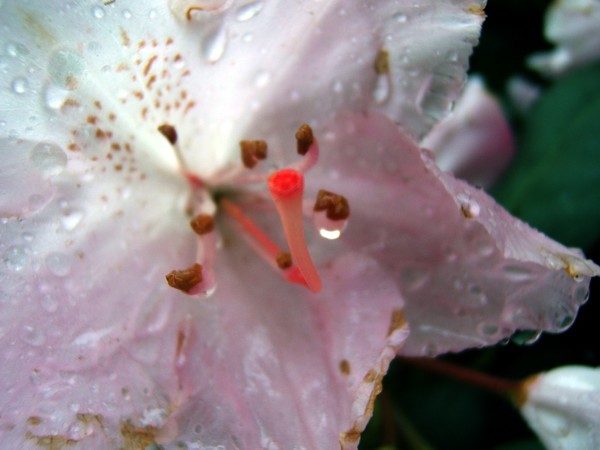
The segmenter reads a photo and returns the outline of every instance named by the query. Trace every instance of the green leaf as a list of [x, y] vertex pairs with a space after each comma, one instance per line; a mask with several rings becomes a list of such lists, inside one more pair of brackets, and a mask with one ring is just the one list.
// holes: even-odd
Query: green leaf
[[498, 201], [514, 214], [555, 239], [567, 245], [587, 248], [597, 242], [600, 236], [600, 64], [594, 64], [559, 81], [539, 99], [527, 120], [522, 148], [510, 172], [503, 183], [494, 192]]

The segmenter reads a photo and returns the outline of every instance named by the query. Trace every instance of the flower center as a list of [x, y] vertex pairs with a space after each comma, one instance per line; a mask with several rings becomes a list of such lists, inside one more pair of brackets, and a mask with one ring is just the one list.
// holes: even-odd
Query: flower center
[[[305, 286], [314, 293], [318, 293], [322, 286], [320, 276], [310, 255], [304, 235], [304, 220], [306, 212], [304, 196], [304, 173], [317, 163], [319, 151], [318, 142], [309, 126], [304, 124], [296, 131], [297, 152], [304, 158], [293, 166], [268, 174], [244, 172], [236, 181], [241, 186], [249, 183], [266, 185], [279, 217], [289, 252], [280, 248], [244, 213], [243, 208], [226, 195], [216, 201], [219, 208], [227, 218], [233, 221], [244, 238], [260, 257], [287, 281]], [[174, 270], [165, 277], [169, 285], [191, 295], [202, 293], [207, 294], [214, 292], [216, 285], [215, 265], [217, 256], [217, 233], [213, 216], [206, 214], [197, 214], [189, 223], [198, 238], [196, 260], [188, 269]], [[310, 214], [322, 237], [335, 239], [339, 237], [346, 225], [349, 214], [348, 201], [342, 196], [328, 191], [320, 190]], [[263, 140], [242, 140], [240, 144], [240, 154], [243, 165], [247, 170], [254, 170], [260, 161], [267, 158], [267, 143]], [[206, 196], [206, 185], [196, 176], [187, 170], [176, 145], [177, 135], [175, 128], [169, 125], [162, 125], [158, 129], [173, 146], [192, 189], [192, 195]]]

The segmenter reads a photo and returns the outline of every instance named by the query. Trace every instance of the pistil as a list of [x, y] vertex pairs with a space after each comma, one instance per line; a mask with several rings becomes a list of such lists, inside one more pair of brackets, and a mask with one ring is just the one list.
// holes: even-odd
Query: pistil
[[280, 217], [286, 240], [294, 261], [302, 274], [309, 289], [317, 294], [321, 289], [321, 280], [308, 251], [304, 235], [303, 224], [303, 214], [302, 210], [304, 182], [303, 175], [298, 171], [291, 169], [283, 169], [272, 174], [268, 180], [268, 186]]

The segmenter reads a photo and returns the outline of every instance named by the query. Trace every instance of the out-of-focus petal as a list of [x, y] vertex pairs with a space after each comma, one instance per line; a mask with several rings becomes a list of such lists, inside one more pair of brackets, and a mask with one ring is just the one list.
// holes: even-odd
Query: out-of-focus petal
[[551, 42], [558, 46], [553, 52], [534, 55], [530, 58], [529, 63], [532, 67], [550, 76], [557, 76], [571, 69], [600, 58], [600, 3], [595, 0], [562, 0], [553, 3], [547, 13], [545, 27], [545, 36]]
[[524, 385], [522, 402], [520, 406], [522, 413], [529, 425], [536, 433], [548, 450], [570, 450], [595, 449], [600, 447], [600, 368], [595, 368], [580, 366], [564, 366], [531, 378]]
[[489, 188], [506, 167], [514, 153], [514, 142], [509, 125], [497, 100], [486, 91], [481, 80], [473, 77], [468, 83], [451, 116], [439, 123], [421, 142], [422, 146], [434, 152], [436, 161], [441, 170], [452, 172], [456, 176], [478, 186]]
[[406, 302], [405, 315], [412, 331], [401, 353], [430, 355], [494, 343], [510, 335], [517, 329], [562, 330], [572, 322], [579, 306], [587, 298], [589, 277], [599, 273], [599, 267], [583, 258], [579, 251], [565, 248], [512, 217], [483, 192], [439, 170], [429, 152], [423, 152], [385, 117], [370, 114], [343, 116], [323, 145], [324, 162], [317, 186], [347, 196], [352, 212], [347, 229], [340, 240], [376, 260], [390, 272]]

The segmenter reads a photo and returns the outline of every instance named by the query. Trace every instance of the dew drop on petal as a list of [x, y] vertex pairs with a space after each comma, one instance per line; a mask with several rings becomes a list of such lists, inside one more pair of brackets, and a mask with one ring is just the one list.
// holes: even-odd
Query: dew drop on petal
[[64, 89], [73, 90], [77, 88], [80, 80], [85, 71], [85, 62], [80, 54], [70, 49], [59, 49], [52, 53], [49, 58], [48, 69], [48, 73], [52, 82], [56, 85]]
[[92, 14], [96, 19], [100, 19], [104, 18], [105, 14], [105, 11], [99, 6], [94, 6], [92, 9]]
[[220, 60], [224, 53], [227, 45], [227, 34], [225, 28], [220, 26], [208, 33], [203, 40], [201, 47], [201, 53], [204, 60], [210, 63], [215, 63]]
[[63, 170], [67, 163], [67, 157], [64, 151], [58, 145], [47, 142], [41, 142], [32, 148], [30, 155], [30, 160], [35, 167], [43, 173], [50, 176], [57, 175]]
[[502, 272], [509, 281], [514, 282], [524, 282], [532, 280], [536, 278], [536, 274], [527, 268], [518, 266], [509, 265], [502, 268]]
[[406, 23], [408, 20], [408, 18], [406, 14], [402, 13], [398, 13], [394, 15], [394, 19], [399, 23]]
[[251, 19], [257, 15], [262, 10], [263, 6], [263, 1], [256, 1], [254, 2], [248, 3], [239, 7], [235, 15], [236, 19], [240, 22], [243, 22]]
[[333, 92], [337, 94], [341, 94], [343, 91], [343, 85], [341, 81], [339, 80], [335, 80], [332, 85], [332, 88]]
[[148, 14], [148, 17], [151, 19], [155, 19], [157, 16], [157, 11], [155, 9], [151, 9]]
[[44, 100], [47, 107], [53, 110], [57, 110], [61, 108], [67, 98], [68, 91], [60, 88], [53, 84], [50, 84], [45, 87], [44, 92]]
[[14, 272], [18, 272], [24, 269], [28, 265], [29, 261], [29, 255], [30, 253], [28, 247], [20, 245], [15, 245], [10, 247], [4, 252], [3, 256], [3, 260], [7, 267]]
[[27, 343], [35, 347], [43, 345], [45, 341], [45, 337], [43, 331], [34, 327], [30, 326], [25, 326], [22, 338]]
[[51, 273], [57, 276], [62, 277], [68, 275], [71, 269], [72, 260], [70, 256], [66, 254], [57, 252], [53, 252], [46, 256], [45, 260], [46, 266]]
[[78, 210], [71, 210], [65, 212], [61, 218], [61, 222], [63, 227], [66, 231], [73, 231], [81, 222], [84, 216], [82, 212]]
[[130, 19], [132, 16], [132, 14], [130, 10], [128, 9], [124, 9], [122, 12], [122, 16], [126, 19]]
[[265, 86], [270, 82], [271, 76], [269, 72], [265, 71], [260, 71], [257, 75], [255, 79], [255, 85], [257, 88], [261, 88]]
[[249, 33], [245, 33], [242, 37], [242, 40], [247, 43], [251, 42], [253, 40], [254, 36], [252, 33], [248, 32]]
[[510, 339], [512, 342], [518, 345], [532, 345], [538, 341], [542, 334], [542, 330], [520, 330], [513, 334], [513, 335]]
[[377, 77], [375, 86], [372, 93], [374, 101], [378, 104], [382, 104], [386, 102], [390, 98], [391, 90], [390, 81], [390, 77], [386, 74], [382, 74]]
[[24, 94], [27, 90], [29, 86], [27, 79], [23, 77], [17, 77], [12, 81], [12, 85], [11, 85], [13, 92], [17, 93], [18, 94]]
[[44, 310], [49, 313], [52, 313], [58, 310], [58, 302], [55, 297], [50, 294], [44, 294], [41, 299], [41, 305]]
[[401, 283], [407, 290], [411, 291], [415, 291], [419, 289], [424, 286], [429, 277], [428, 272], [423, 269], [419, 267], [413, 267], [409, 266], [402, 270], [401, 275]]
[[485, 338], [492, 338], [498, 335], [500, 330], [499, 331], [499, 327], [495, 324], [483, 322], [477, 326], [477, 330], [480, 335], [481, 336]]

